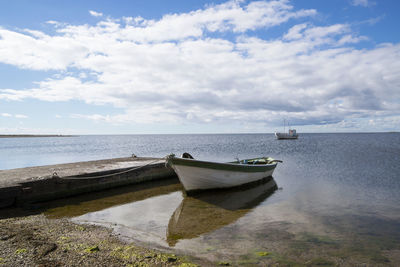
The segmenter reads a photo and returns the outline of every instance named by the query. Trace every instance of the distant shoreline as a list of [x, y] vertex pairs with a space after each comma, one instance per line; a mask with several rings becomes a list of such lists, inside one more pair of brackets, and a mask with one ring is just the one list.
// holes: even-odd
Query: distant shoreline
[[0, 138], [19, 138], [36, 137], [73, 137], [76, 135], [42, 135], [20, 134], [16, 134], [14, 135], [0, 135]]

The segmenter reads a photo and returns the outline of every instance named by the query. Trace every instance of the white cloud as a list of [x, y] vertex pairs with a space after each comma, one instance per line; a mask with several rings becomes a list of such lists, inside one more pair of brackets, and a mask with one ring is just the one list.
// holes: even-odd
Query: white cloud
[[24, 119], [28, 118], [28, 116], [21, 114], [15, 114], [15, 118]]
[[102, 17], [103, 15], [103, 13], [94, 11], [93, 10], [89, 10], [90, 15], [96, 17]]
[[22, 68], [37, 70], [48, 70], [50, 69], [61, 70], [73, 65], [75, 60], [86, 56], [88, 52], [86, 47], [81, 42], [81, 40], [76, 40], [68, 36], [50, 36], [37, 31], [29, 31], [25, 30], [28, 34], [21, 33], [0, 28], [0, 62], [15, 65]]
[[[306, 18], [317, 14], [315, 10], [296, 10], [286, 1], [257, 1], [248, 3], [236, 1], [231, 1], [224, 4], [211, 6], [188, 13], [167, 15], [156, 21], [142, 18], [123, 18], [122, 22], [117, 20], [105, 19], [93, 26], [85, 25], [71, 25], [57, 26], [57, 34], [50, 35], [30, 30], [18, 32], [0, 28], [0, 62], [35, 70], [58, 70], [58, 74], [37, 83], [35, 87], [22, 90], [0, 89], [0, 100], [14, 101], [32, 98], [44, 101], [67, 101], [76, 100], [95, 105], [109, 105], [126, 110], [119, 115], [95, 114], [73, 114], [72, 118], [85, 119], [116, 124], [133, 123], [225, 123], [243, 121], [256, 124], [265, 123], [281, 123], [281, 117], [291, 118], [292, 124], [335, 124], [349, 117], [360, 118], [370, 116], [377, 118], [398, 114], [400, 109], [400, 44], [381, 45], [370, 49], [359, 50], [350, 45], [368, 39], [354, 33], [348, 24], [317, 26], [310, 22], [295, 25], [280, 37], [272, 39], [258, 35], [252, 30], [272, 27], [300, 17]], [[230, 33], [234, 38], [223, 38], [226, 32]]]
[[22, 119], [28, 118], [28, 116], [21, 114], [15, 114], [15, 115], [8, 113], [0, 113], [0, 116], [5, 117], [11, 117], [9, 118], [13, 117], [17, 118]]
[[369, 0], [352, 0], [351, 3], [352, 5], [357, 6], [361, 6], [366, 7], [371, 6], [376, 4], [376, 3]]
[[305, 23], [301, 24], [299, 24], [294, 26], [289, 30], [287, 34], [285, 34], [283, 38], [286, 40], [294, 40], [298, 39], [303, 38], [303, 34], [302, 31], [307, 28], [307, 24]]
[[382, 16], [375, 17], [362, 21], [361, 21], [357, 23], [355, 23], [356, 25], [359, 24], [357, 25], [364, 24], [374, 25], [376, 24], [385, 18], [385, 15], [380, 15]]

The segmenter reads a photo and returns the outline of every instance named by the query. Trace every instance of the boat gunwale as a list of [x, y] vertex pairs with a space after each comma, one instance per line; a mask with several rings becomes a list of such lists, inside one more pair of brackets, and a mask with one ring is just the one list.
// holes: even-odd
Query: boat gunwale
[[[265, 164], [243, 164], [236, 162], [230, 162], [222, 163], [218, 162], [202, 161], [201, 160], [181, 158], [174, 157], [167, 160], [170, 165], [176, 165], [193, 167], [211, 169], [226, 171], [247, 172], [263, 172], [268, 171], [274, 169], [277, 165], [277, 163]], [[253, 158], [249, 160], [254, 160]], [[257, 159], [259, 158], [254, 158]]]

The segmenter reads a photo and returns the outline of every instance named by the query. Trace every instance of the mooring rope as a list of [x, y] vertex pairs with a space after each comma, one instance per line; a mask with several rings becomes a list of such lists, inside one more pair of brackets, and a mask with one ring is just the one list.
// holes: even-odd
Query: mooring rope
[[56, 173], [58, 172], [54, 171], [52, 177], [55, 178], [63, 179], [68, 180], [81, 180], [90, 179], [103, 178], [118, 175], [130, 172], [147, 166], [154, 163], [158, 162], [164, 159], [165, 158], [161, 158], [147, 163], [147, 164], [136, 166], [127, 170], [122, 171], [120, 172], [102, 175], [85, 177], [72, 177], [74, 176], [66, 177], [61, 177]]

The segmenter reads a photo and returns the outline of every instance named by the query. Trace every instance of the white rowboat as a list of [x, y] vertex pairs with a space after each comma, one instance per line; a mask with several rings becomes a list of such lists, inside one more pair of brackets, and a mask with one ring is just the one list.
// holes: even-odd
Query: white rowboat
[[179, 158], [171, 155], [167, 157], [167, 163], [173, 168], [176, 173], [186, 192], [209, 189], [216, 189], [233, 187], [254, 182], [273, 175], [272, 174], [277, 164], [277, 162], [282, 162], [271, 158], [259, 158], [226, 163], [222, 163], [205, 161], [194, 160], [193, 158]]

